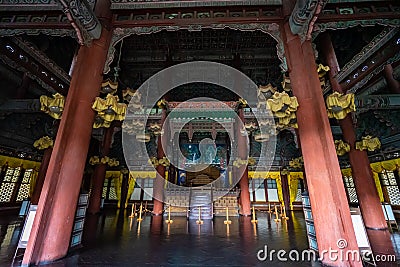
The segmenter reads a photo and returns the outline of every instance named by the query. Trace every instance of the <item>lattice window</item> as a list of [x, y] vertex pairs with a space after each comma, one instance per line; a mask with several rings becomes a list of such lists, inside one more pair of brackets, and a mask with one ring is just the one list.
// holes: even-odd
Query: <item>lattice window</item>
[[266, 179], [267, 183], [267, 188], [270, 189], [277, 189], [277, 184], [275, 179]]
[[355, 188], [347, 188], [348, 193], [350, 201], [350, 203], [358, 203], [358, 199], [357, 195], [356, 190]]
[[298, 201], [302, 201], [302, 192], [300, 188], [299, 190], [298, 188], [296, 197], [295, 201], [297, 202]]
[[144, 188], [153, 188], [153, 181], [154, 183], [153, 179], [149, 178], [151, 179], [144, 179]]
[[16, 184], [15, 184], [18, 180], [20, 173], [21, 169], [22, 168], [19, 167], [15, 168], [8, 168], [0, 188], [0, 202], [10, 202], [14, 188]]
[[29, 184], [21, 184], [17, 197], [17, 200], [15, 201], [22, 201], [28, 198], [29, 196]]
[[108, 183], [109, 179], [104, 179], [104, 181], [102, 193], [102, 198], [106, 199], [107, 197], [107, 193]]
[[353, 178], [352, 176], [343, 176], [344, 184], [349, 200], [350, 203], [358, 203], [358, 199], [354, 183]]
[[31, 169], [27, 169], [29, 170], [25, 170], [21, 185], [19, 189], [16, 201], [23, 201], [23, 200], [28, 198], [29, 197], [30, 181], [33, 170]]
[[117, 200], [117, 197], [115, 187], [115, 179], [119, 179], [117, 178], [113, 179], [111, 181], [110, 189], [108, 197], [109, 200]]
[[389, 187], [388, 188], [388, 193], [391, 205], [400, 205], [400, 193], [398, 187], [391, 186]]
[[0, 202], [10, 202], [11, 200], [12, 195], [15, 185], [15, 183], [5, 182], [3, 182], [0, 188]]
[[400, 205], [400, 193], [395, 177], [393, 172], [389, 171], [385, 171], [385, 172], [381, 174], [381, 184], [384, 190], [385, 188], [389, 196], [390, 204], [395, 205]]
[[255, 179], [253, 180], [254, 184], [254, 190], [256, 190], [260, 188], [261, 189], [265, 188], [264, 187], [264, 179]]
[[3, 182], [17, 182], [20, 174], [20, 167], [16, 167], [18, 168], [8, 168], [6, 172], [6, 174], [4, 178]]

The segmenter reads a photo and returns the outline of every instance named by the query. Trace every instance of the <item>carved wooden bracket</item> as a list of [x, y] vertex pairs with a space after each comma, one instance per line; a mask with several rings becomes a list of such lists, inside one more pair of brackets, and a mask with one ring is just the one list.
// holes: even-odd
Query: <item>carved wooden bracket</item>
[[295, 6], [289, 19], [289, 25], [291, 30], [293, 34], [297, 34], [301, 37], [302, 41], [311, 39], [311, 35], [315, 21], [317, 20], [319, 14], [325, 5], [329, 1], [325, 0], [297, 0]]
[[61, 4], [63, 8], [63, 12], [65, 13], [68, 19], [75, 30], [78, 38], [79, 43], [82, 45], [90, 45], [92, 40], [100, 38], [102, 28], [101, 24], [95, 15], [90, 4], [87, 0], [58, 0]]

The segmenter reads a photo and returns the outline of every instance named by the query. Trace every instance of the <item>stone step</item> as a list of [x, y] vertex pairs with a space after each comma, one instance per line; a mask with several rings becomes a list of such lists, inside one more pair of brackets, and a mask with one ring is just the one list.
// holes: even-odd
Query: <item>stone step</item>
[[[211, 219], [213, 218], [212, 209], [210, 206], [202, 206], [200, 212], [202, 220], [203, 219]], [[189, 215], [189, 219], [196, 219], [196, 221], [199, 217], [199, 207], [191, 207]]]

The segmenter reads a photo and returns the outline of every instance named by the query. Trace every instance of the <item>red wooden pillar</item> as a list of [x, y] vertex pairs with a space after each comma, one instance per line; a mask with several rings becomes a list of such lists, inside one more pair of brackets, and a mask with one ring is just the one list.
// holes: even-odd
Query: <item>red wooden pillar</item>
[[39, 168], [38, 175], [36, 181], [35, 187], [31, 197], [31, 204], [36, 205], [38, 204], [43, 185], [48, 167], [53, 149], [54, 148], [50, 147], [44, 150], [41, 164]]
[[290, 209], [290, 194], [288, 180], [288, 175], [286, 174], [281, 174], [281, 184], [283, 199], [286, 211], [289, 211]]
[[[112, 33], [107, 27], [103, 27], [101, 36], [98, 40], [94, 40], [90, 47], [84, 46], [80, 47], [67, 98], [63, 114], [47, 172], [30, 236], [22, 263], [24, 265], [30, 265], [53, 261], [65, 256], [68, 250], [75, 213], [78, 198], [95, 114], [91, 107], [99, 91], [101, 85], [104, 66], [108, 51]], [[99, 2], [96, 8], [96, 16], [110, 21], [111, 15], [108, 2]]]
[[393, 68], [391, 64], [389, 64], [384, 67], [383, 74], [387, 82], [389, 90], [393, 93], [400, 93], [400, 82], [396, 80], [393, 76]]
[[[105, 177], [106, 173], [107, 164], [101, 164], [96, 165], [92, 178], [92, 185], [89, 202], [88, 208], [88, 212], [92, 214], [96, 214], [96, 213], [100, 212], [101, 199], [104, 182]], [[112, 138], [114, 131], [114, 127], [112, 126], [105, 130], [101, 146], [101, 153], [100, 153], [102, 157], [109, 155]]]
[[[244, 216], [251, 216], [251, 205], [249, 189], [248, 169], [247, 165], [240, 167], [238, 172], [242, 174], [242, 176], [239, 182], [241, 192], [240, 193], [240, 199], [241, 207], [240, 214]], [[238, 127], [237, 135], [238, 149], [238, 154], [241, 159], [247, 159], [249, 155], [248, 154], [248, 150], [247, 137], [241, 135], [240, 131], [240, 127]], [[239, 109], [239, 117], [244, 123], [244, 114], [243, 109]]]
[[[162, 215], [163, 211], [163, 197], [165, 178], [165, 174], [166, 168], [162, 165], [157, 165], [156, 170], [156, 178], [153, 185], [153, 208], [152, 215]], [[165, 142], [167, 132], [164, 128], [163, 134], [158, 136], [157, 149], [157, 158], [160, 159], [165, 157], [165, 153], [163, 149], [162, 142]], [[164, 123], [167, 115], [165, 108], [162, 112], [161, 123], [162, 127], [164, 127]]]
[[[370, 165], [369, 159], [366, 151], [355, 150], [356, 136], [351, 115], [347, 115], [343, 120], [338, 120], [343, 134], [343, 138], [350, 146], [349, 156], [352, 172], [354, 182], [364, 223], [367, 229], [372, 249], [375, 254], [394, 254], [394, 250], [391, 241], [387, 226], [381, 206], [380, 200]], [[333, 90], [344, 93], [336, 78], [339, 71], [336, 55], [330, 37], [326, 32], [321, 38], [326, 62], [330, 66], [329, 78]], [[380, 246], [384, 243], [386, 243], [383, 247]], [[386, 242], [381, 241], [386, 239]], [[370, 232], [375, 231], [375, 233]]]
[[285, 23], [281, 32], [283, 37], [285, 48], [285, 54], [288, 61], [289, 73], [294, 95], [298, 98], [299, 106], [297, 113], [298, 128], [307, 179], [309, 193], [319, 251], [322, 257], [322, 264], [330, 266], [362, 266], [362, 262], [341, 258], [335, 260], [329, 257], [324, 251], [330, 251], [337, 248], [337, 241], [345, 238], [347, 246], [340, 251], [345, 253], [358, 250], [342, 178], [323, 97], [316, 68], [314, 53], [311, 42], [307, 40], [302, 43], [300, 37], [291, 33], [288, 23]]
[[120, 197], [121, 195], [120, 203], [120, 207], [119, 207], [122, 212], [126, 207], [128, 202], [127, 199], [129, 184], [129, 172], [123, 174], [123, 178], [121, 182], [121, 189]]

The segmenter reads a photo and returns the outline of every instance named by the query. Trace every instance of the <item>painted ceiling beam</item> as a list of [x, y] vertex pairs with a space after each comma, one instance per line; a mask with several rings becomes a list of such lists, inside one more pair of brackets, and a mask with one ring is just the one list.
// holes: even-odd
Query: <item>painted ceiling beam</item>
[[0, 104], [0, 113], [25, 113], [40, 112], [40, 109], [41, 105], [39, 99], [12, 99]]
[[23, 0], [2, 0], [0, 3], [0, 10], [5, 11], [20, 11], [18, 12], [25, 11], [47, 11], [60, 10], [60, 6], [57, 0], [33, 0], [29, 1]]
[[311, 39], [311, 35], [313, 30], [313, 27], [319, 15], [323, 9], [328, 0], [297, 0], [294, 8], [289, 19], [289, 25], [291, 30], [293, 34], [299, 35], [303, 41], [307, 39]]
[[[380, 79], [370, 86], [362, 90], [357, 96], [360, 97], [367, 96], [365, 95], [370, 95], [381, 90], [386, 88], [388, 84], [387, 83], [386, 79], [383, 77], [380, 78]], [[393, 71], [393, 78], [396, 80], [400, 80], [400, 66], [397, 66]]]
[[369, 95], [355, 98], [356, 112], [358, 114], [365, 112], [372, 109], [375, 110], [389, 109], [392, 110], [396, 109], [400, 109], [400, 94], [388, 94], [386, 95]]
[[[396, 61], [400, 59], [400, 28], [396, 27], [387, 27], [369, 43], [342, 68], [337, 75], [336, 78], [342, 87], [343, 90], [355, 93], [367, 83], [371, 78], [382, 70], [385, 65]], [[329, 83], [324, 89], [324, 94], [331, 90]]]
[[53, 61], [40, 51], [38, 50], [28, 43], [16, 37], [11, 38], [0, 38], [0, 59], [5, 62], [8, 66], [28, 74], [29, 77], [35, 80], [45, 89], [50, 93], [53, 94], [57, 92], [64, 95], [67, 93], [70, 81], [70, 76]]
[[208, 1], [200, 0], [182, 1], [178, 1], [162, 0], [155, 2], [156, 1], [140, 0], [133, 1], [125, 0], [120, 1], [112, 1], [111, 8], [112, 10], [116, 10], [120, 9], [124, 10], [129, 9], [148, 9], [161, 8], [165, 9], [170, 8], [179, 8], [194, 7], [227, 6], [238, 6], [271, 5], [282, 5], [282, 0], [214, 0]]

